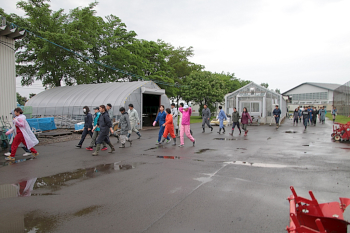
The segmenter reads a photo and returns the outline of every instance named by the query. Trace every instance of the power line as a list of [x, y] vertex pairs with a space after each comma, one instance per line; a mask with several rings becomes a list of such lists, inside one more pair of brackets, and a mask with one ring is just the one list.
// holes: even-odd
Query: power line
[[144, 81], [152, 81], [159, 84], [164, 85], [176, 87], [186, 87], [188, 86], [178, 84], [174, 84], [156, 80], [149, 79], [149, 78], [134, 74], [127, 71], [122, 70], [106, 64], [100, 62], [90, 57], [85, 56], [81, 54], [58, 44], [40, 36], [32, 32], [13, 23], [11, 23], [11, 26], [14, 27], [20, 28], [24, 30], [30, 34], [52, 44], [78, 56], [84, 59], [89, 60], [95, 63], [105, 67], [121, 73], [135, 78], [140, 79]]

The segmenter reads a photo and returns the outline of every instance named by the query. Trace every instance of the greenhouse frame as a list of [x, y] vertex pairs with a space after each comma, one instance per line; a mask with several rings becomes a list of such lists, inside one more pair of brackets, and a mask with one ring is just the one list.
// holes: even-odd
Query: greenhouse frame
[[30, 99], [25, 106], [32, 106], [32, 118], [50, 117], [54, 117], [57, 128], [74, 128], [74, 124], [83, 121], [84, 117], [83, 110], [83, 106], [88, 106], [93, 114], [93, 108], [111, 103], [113, 116], [112, 121], [118, 121], [120, 117], [119, 107], [124, 107], [127, 112], [129, 104], [133, 104], [135, 109], [138, 113], [140, 118], [140, 127], [147, 126], [151, 126], [157, 114], [160, 104], [164, 105], [166, 108], [170, 108], [170, 101], [166, 95], [165, 90], [160, 88], [157, 84], [151, 81], [140, 81], [136, 82], [123, 82], [92, 84], [87, 84], [72, 86], [55, 87], [40, 93]]
[[269, 123], [275, 124], [272, 113], [275, 108], [275, 105], [278, 105], [282, 113], [280, 121], [284, 119], [287, 113], [287, 104], [282, 95], [275, 92], [259, 85], [253, 82], [251, 82], [245, 86], [229, 94], [225, 95], [225, 105], [227, 114], [231, 115], [235, 106], [237, 110], [241, 115], [244, 107], [246, 107], [251, 116], [258, 120], [258, 122], [264, 124]]

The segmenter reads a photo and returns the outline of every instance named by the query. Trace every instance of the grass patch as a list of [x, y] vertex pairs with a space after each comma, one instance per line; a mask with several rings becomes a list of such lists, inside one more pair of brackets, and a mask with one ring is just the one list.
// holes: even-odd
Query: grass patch
[[[191, 124], [196, 123], [202, 123], [202, 119], [201, 116], [191, 116], [190, 118], [190, 122]], [[210, 122], [213, 118], [212, 116], [210, 119]]]
[[[345, 124], [350, 121], [350, 117], [348, 117], [341, 115], [337, 115], [335, 119], [335, 122], [342, 123], [340, 124]], [[329, 120], [333, 121], [333, 115], [332, 117], [331, 113], [327, 113], [326, 116]]]

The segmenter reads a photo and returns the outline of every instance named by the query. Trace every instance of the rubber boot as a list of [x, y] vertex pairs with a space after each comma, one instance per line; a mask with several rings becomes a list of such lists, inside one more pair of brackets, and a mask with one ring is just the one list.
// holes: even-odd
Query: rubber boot
[[240, 131], [239, 135], [241, 135], [241, 130], [238, 131]]
[[219, 128], [219, 132], [216, 133], [222, 134], [221, 133], [221, 128]]
[[225, 128], [223, 128], [223, 134], [225, 134]]
[[101, 144], [97, 144], [96, 149], [94, 153], [92, 153], [92, 156], [98, 156], [99, 155], [100, 147], [101, 149]]
[[138, 138], [139, 140], [141, 137], [141, 136], [140, 132], [137, 132]]
[[229, 133], [229, 135], [233, 136], [234, 130], [235, 129], [232, 129], [232, 133]]
[[204, 127], [202, 133], [205, 133], [205, 129]]
[[173, 138], [173, 142], [172, 146], [176, 146], [176, 138], [177, 137]]
[[118, 147], [120, 148], [125, 148], [125, 144], [121, 144], [122, 145]]
[[211, 133], [213, 131], [213, 127], [211, 127]]
[[160, 145], [164, 144], [164, 143], [166, 139], [167, 138], [163, 138], [161, 142], [160, 141]]
[[111, 150], [107, 153], [114, 153], [112, 152], [116, 150], [115, 149], [113, 145], [112, 145], [110, 141], [108, 144], [111, 148]]

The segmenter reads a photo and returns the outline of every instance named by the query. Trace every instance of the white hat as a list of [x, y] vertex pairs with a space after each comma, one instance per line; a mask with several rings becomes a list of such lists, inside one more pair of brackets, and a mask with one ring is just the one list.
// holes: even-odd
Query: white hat
[[186, 109], [190, 107], [188, 105], [184, 105], [184, 109]]

